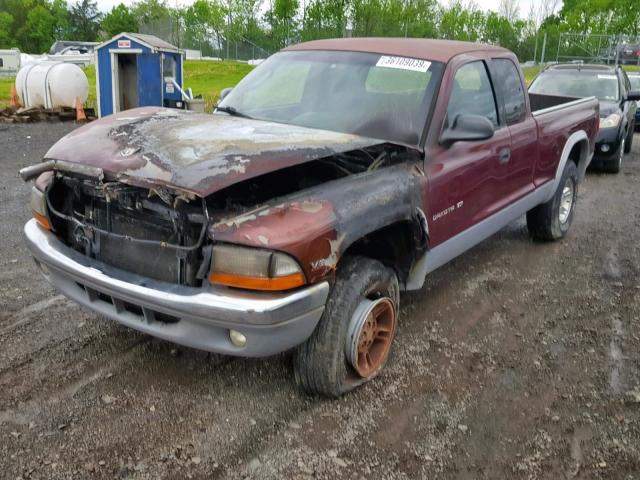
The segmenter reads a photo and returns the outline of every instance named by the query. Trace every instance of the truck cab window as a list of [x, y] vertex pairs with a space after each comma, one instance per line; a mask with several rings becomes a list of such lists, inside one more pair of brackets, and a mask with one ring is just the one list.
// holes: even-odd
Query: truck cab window
[[501, 79], [501, 86], [504, 97], [506, 124], [512, 124], [517, 123], [523, 120], [526, 114], [525, 105], [525, 98], [524, 91], [518, 70], [512, 61], [507, 59], [494, 59], [492, 62], [496, 76]]
[[447, 110], [447, 117], [445, 127], [449, 127], [456, 117], [461, 114], [470, 114], [483, 116], [487, 118], [496, 126], [498, 125], [498, 119], [494, 94], [485, 65], [482, 61], [475, 61], [462, 66], [456, 73], [454, 79], [453, 86]]

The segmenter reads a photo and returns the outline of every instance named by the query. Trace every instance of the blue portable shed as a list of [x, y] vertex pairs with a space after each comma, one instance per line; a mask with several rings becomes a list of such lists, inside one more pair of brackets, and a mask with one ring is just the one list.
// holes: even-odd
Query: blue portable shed
[[[146, 106], [162, 106], [176, 108], [184, 108], [183, 97], [181, 91], [183, 83], [183, 51], [155, 36], [136, 33], [122, 33], [96, 47], [96, 81], [98, 112], [100, 117], [131, 108]], [[181, 88], [176, 88], [173, 81]]]

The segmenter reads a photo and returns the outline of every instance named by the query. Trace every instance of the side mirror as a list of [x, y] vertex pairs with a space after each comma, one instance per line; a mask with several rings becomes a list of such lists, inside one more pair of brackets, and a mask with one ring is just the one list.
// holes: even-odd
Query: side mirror
[[626, 101], [640, 101], [640, 90], [632, 90], [628, 93]]
[[233, 89], [232, 87], [227, 87], [229, 88], [225, 88], [220, 92], [219, 99], [218, 103], [222, 102], [224, 99]]
[[492, 123], [488, 118], [479, 115], [463, 114], [456, 116], [451, 127], [445, 130], [440, 137], [440, 144], [450, 145], [458, 141], [477, 141], [491, 138], [494, 134], [494, 127]]

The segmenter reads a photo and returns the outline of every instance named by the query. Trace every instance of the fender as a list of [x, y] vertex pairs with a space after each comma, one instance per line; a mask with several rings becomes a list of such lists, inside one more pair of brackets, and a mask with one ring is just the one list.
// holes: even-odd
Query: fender
[[[578, 182], [581, 183], [585, 176], [586, 170], [592, 159], [593, 153], [589, 151], [589, 140], [585, 130], [579, 130], [570, 135], [565, 143], [556, 172], [555, 178], [552, 181], [552, 187], [549, 187], [550, 192], [546, 198], [542, 203], [548, 201], [552, 198], [558, 187], [566, 164], [570, 154], [575, 145], [581, 142], [580, 156], [577, 167], [578, 171]], [[545, 183], [538, 188], [546, 187]]]
[[421, 222], [415, 213], [422, 204], [420, 182], [421, 174], [413, 162], [405, 162], [400, 164], [365, 173], [345, 177], [276, 199], [254, 210], [219, 220], [209, 227], [209, 235], [213, 240], [285, 252], [297, 259], [304, 271], [308, 282], [313, 283], [324, 279], [334, 272], [342, 255], [355, 242], [380, 229], [402, 221]]

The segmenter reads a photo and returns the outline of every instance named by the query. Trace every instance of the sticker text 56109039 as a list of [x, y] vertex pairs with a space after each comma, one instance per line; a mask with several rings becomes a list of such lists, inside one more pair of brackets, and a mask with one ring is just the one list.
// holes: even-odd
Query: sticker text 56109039
[[431, 62], [424, 60], [406, 57], [388, 56], [381, 56], [376, 65], [377, 67], [401, 69], [421, 72], [425, 72], [429, 69]]

